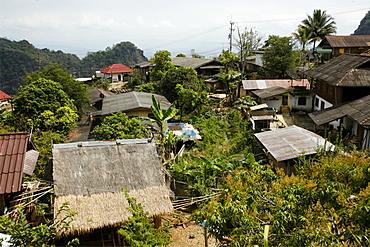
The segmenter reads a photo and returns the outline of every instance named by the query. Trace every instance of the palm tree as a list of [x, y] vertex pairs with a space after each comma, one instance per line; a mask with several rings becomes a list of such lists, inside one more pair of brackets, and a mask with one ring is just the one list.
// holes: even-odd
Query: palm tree
[[311, 34], [310, 37], [311, 41], [313, 41], [313, 46], [315, 50], [316, 41], [323, 39], [326, 35], [328, 35], [336, 33], [336, 23], [333, 18], [329, 15], [326, 14], [326, 11], [322, 11], [318, 9], [313, 11], [313, 15], [311, 16], [307, 15], [307, 19], [302, 20], [302, 25], [300, 25], [300, 28], [304, 28], [305, 29]]
[[293, 33], [294, 38], [299, 42], [302, 47], [302, 51], [304, 51], [308, 42], [310, 41], [311, 37], [311, 33], [307, 28], [300, 26], [297, 30], [297, 32]]

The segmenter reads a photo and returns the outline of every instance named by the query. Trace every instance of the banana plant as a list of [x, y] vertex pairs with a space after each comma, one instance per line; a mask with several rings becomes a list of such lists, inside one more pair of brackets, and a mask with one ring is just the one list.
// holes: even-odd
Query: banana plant
[[165, 130], [166, 122], [172, 118], [177, 114], [178, 110], [174, 108], [176, 101], [171, 104], [169, 108], [165, 111], [162, 110], [159, 102], [155, 99], [154, 95], [152, 95], [152, 104], [151, 109], [155, 119], [156, 123], [159, 125], [160, 129], [160, 144], [161, 156], [161, 160], [164, 164], [165, 160], [165, 137], [164, 137], [166, 129]]

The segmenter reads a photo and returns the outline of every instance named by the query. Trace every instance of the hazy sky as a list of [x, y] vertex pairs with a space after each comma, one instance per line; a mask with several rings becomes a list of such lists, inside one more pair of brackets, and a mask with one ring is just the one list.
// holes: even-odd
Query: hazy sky
[[337, 35], [350, 35], [358, 26], [363, 18], [370, 9], [370, 0], [309, 0], [305, 1], [297, 0], [211, 0], [189, 0], [185, 1], [173, 0], [57, 0], [0, 0], [0, 37], [18, 41], [23, 39], [27, 40], [38, 48], [47, 48], [76, 54], [82, 58], [89, 51], [103, 50], [123, 41], [130, 41], [143, 51], [145, 55], [149, 60], [157, 50], [169, 50], [174, 57], [179, 53], [190, 55], [192, 48], [197, 53], [207, 57], [216, 56], [223, 50], [229, 47], [230, 20], [235, 23], [234, 28], [254, 28], [264, 39], [271, 35], [290, 36], [301, 22], [316, 9], [326, 10], [337, 22]]

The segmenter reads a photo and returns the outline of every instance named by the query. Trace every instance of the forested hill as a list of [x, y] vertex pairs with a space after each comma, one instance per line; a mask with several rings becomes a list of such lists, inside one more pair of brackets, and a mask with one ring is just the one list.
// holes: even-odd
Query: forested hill
[[354, 35], [370, 35], [370, 11], [368, 11], [364, 18], [361, 20], [360, 24], [356, 30], [354, 31]]
[[78, 77], [88, 77], [94, 74], [96, 70], [101, 70], [114, 63], [122, 63], [129, 67], [140, 62], [147, 61], [147, 58], [143, 55], [143, 51], [130, 42], [122, 42], [111, 47], [107, 47], [105, 51], [89, 52], [85, 58], [81, 59], [74, 54], [65, 53], [59, 50], [58, 51], [50, 50], [46, 48], [42, 49], [37, 48], [25, 40], [19, 41], [14, 41], [4, 38], [0, 38], [0, 90], [12, 95], [17, 93], [19, 86], [22, 85], [26, 74], [42, 69], [45, 65], [56, 63], [60, 64], [69, 72]]

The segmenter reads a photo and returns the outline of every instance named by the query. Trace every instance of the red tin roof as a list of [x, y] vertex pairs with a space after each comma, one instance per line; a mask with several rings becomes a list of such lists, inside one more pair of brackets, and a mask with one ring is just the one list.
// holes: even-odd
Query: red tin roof
[[4, 92], [0, 90], [0, 100], [5, 99], [11, 98], [11, 96], [10, 96]]
[[120, 73], [129, 73], [133, 71], [128, 67], [122, 64], [112, 64], [112, 65], [100, 71], [103, 73], [109, 74]]
[[24, 166], [27, 148], [29, 140], [29, 133], [9, 133], [7, 134], [0, 134], [0, 194], [10, 193], [17, 192], [21, 190], [22, 177]]

